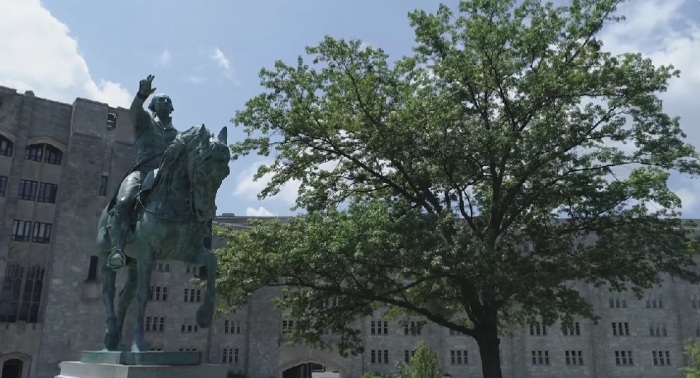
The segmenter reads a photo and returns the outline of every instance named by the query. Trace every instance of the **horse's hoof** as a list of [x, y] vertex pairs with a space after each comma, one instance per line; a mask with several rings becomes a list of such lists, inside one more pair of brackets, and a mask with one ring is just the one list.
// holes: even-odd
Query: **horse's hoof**
[[104, 347], [109, 351], [114, 351], [118, 350], [120, 339], [118, 335], [114, 333], [105, 332], [104, 343]]
[[114, 254], [108, 258], [107, 265], [108, 268], [113, 270], [117, 270], [125, 266], [126, 261], [124, 256], [120, 254]]

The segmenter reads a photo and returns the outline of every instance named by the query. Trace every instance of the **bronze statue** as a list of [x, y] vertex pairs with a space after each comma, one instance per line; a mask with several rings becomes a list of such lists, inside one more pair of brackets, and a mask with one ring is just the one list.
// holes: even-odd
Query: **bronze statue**
[[[231, 155], [227, 142], [227, 129], [223, 128], [216, 139], [203, 125], [178, 134], [172, 126], [169, 115], [172, 110], [172, 104], [167, 96], [155, 96], [148, 107], [154, 114], [150, 117], [141, 107], [146, 98], [155, 90], [151, 89], [152, 75], [141, 83], [131, 108], [137, 135], [138, 163], [128, 174], [115, 197], [104, 209], [99, 220], [97, 240], [101, 258], [105, 260], [102, 266], [103, 301], [107, 312], [107, 328], [103, 344], [108, 351], [119, 350], [125, 317], [133, 297], [137, 299], [136, 319], [131, 351], [148, 351], [143, 333], [145, 310], [149, 295], [151, 266], [156, 261], [165, 260], [182, 261], [191, 266], [204, 266], [206, 270], [206, 290], [203, 302], [197, 310], [196, 318], [199, 326], [205, 328], [211, 325], [216, 303], [215, 279], [217, 272], [217, 256], [211, 251], [212, 221], [216, 213], [215, 198], [222, 181], [228, 176]], [[118, 308], [115, 313], [115, 284], [118, 266], [126, 266], [128, 277], [124, 287], [119, 294]]]
[[157, 168], [166, 149], [179, 133], [172, 125], [172, 119], [170, 115], [174, 109], [170, 97], [162, 94], [152, 97], [148, 109], [152, 112], [151, 116], [143, 109], [143, 105], [148, 98], [157, 89], [152, 87], [153, 75], [149, 75], [146, 79], [140, 81], [139, 89], [130, 106], [130, 117], [134, 127], [137, 156], [137, 162], [122, 182], [118, 192], [110, 204], [110, 221], [108, 225], [112, 247], [112, 252], [106, 260], [107, 266], [113, 269], [118, 269], [124, 266], [126, 260], [123, 250], [128, 229], [133, 219], [132, 211], [134, 207], [136, 196], [144, 176], [153, 169]]

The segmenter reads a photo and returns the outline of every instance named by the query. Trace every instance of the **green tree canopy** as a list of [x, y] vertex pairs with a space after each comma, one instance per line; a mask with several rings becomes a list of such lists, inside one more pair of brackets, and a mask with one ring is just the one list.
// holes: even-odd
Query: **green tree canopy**
[[399, 363], [397, 367], [399, 371], [396, 377], [399, 378], [442, 378], [443, 376], [441, 368], [437, 354], [428, 348], [426, 344], [421, 340], [412, 351], [410, 361], [407, 363]]
[[[315, 346], [324, 345], [323, 331], [329, 328], [341, 336], [340, 352], [359, 352], [361, 336], [351, 323], [382, 306], [415, 314], [474, 338], [479, 346], [485, 378], [500, 377], [499, 328], [538, 317], [550, 324], [559, 319], [569, 323], [574, 316], [594, 317], [593, 309], [571, 283], [577, 281], [622, 291], [628, 285], [637, 292], [659, 283], [659, 271], [694, 281], [692, 254], [696, 251], [679, 219], [680, 200], [668, 187], [669, 172], [695, 176], [700, 169], [697, 152], [685, 140], [678, 119], [665, 114], [658, 95], [679, 72], [670, 66], [657, 66], [637, 52], [613, 56], [597, 37], [604, 25], [623, 20], [616, 12], [621, 0], [573, 0], [561, 7], [535, 0], [464, 0], [456, 11], [442, 5], [434, 15], [418, 10], [408, 16], [417, 36], [413, 55], [393, 61], [379, 48], [361, 47], [361, 43], [327, 37], [293, 65], [278, 61], [273, 68], [260, 71], [264, 92], [248, 101], [233, 119], [249, 136], [232, 147], [234, 159], [254, 152], [274, 159], [257, 171], [272, 178], [259, 196], [272, 196], [293, 179], [301, 183], [297, 205], [307, 213], [286, 223], [268, 222], [241, 234], [219, 230], [231, 243], [219, 252], [222, 266], [221, 291], [233, 304], [243, 302], [251, 292], [265, 285], [280, 285], [298, 289], [279, 302], [297, 321], [293, 336]], [[337, 306], [321, 305], [338, 297]]]
[[682, 373], [684, 378], [700, 378], [700, 344], [699, 344], [693, 340], [688, 340], [684, 347], [684, 353], [690, 361], [688, 365], [681, 368]]

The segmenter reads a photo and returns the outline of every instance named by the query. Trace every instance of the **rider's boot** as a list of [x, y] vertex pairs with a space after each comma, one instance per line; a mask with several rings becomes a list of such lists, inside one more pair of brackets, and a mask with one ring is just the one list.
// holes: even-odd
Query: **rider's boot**
[[108, 255], [106, 264], [108, 268], [115, 270], [122, 268], [126, 262], [126, 258], [123, 252], [126, 239], [126, 234], [128, 231], [128, 223], [121, 219], [125, 216], [116, 208], [111, 217], [109, 228], [110, 238], [112, 242], [112, 249], [110, 254]]

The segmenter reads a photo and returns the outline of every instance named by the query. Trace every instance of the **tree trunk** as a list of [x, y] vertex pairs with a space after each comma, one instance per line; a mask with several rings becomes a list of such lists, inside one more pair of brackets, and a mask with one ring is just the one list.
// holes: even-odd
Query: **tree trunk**
[[500, 348], [499, 350], [500, 341], [498, 334], [497, 327], [487, 327], [490, 329], [484, 329], [479, 332], [475, 338], [477, 342], [479, 349], [482, 367], [483, 378], [502, 378], [500, 354]]

